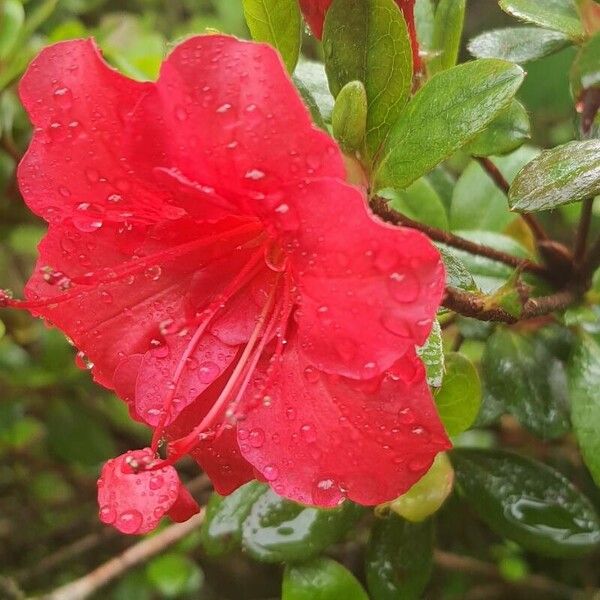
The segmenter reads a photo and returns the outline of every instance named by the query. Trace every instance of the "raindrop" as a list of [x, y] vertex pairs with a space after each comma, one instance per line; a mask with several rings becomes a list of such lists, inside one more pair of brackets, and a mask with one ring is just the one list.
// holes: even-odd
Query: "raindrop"
[[136, 509], [124, 512], [118, 517], [117, 526], [119, 530], [127, 534], [133, 534], [138, 532], [142, 525], [143, 521], [143, 515]]
[[250, 431], [249, 436], [249, 444], [254, 448], [259, 448], [263, 446], [265, 441], [265, 434], [263, 430], [259, 428], [257, 428]]
[[317, 438], [317, 434], [314, 426], [310, 424], [304, 424], [300, 430], [301, 435], [304, 441], [308, 443], [312, 443], [316, 442]]
[[160, 475], [155, 475], [150, 478], [149, 484], [149, 488], [154, 491], [158, 490], [162, 488], [164, 484], [164, 478]]
[[116, 511], [113, 506], [105, 505], [100, 508], [99, 513], [99, 517], [102, 522], [109, 525], [113, 523], [116, 519]]
[[380, 321], [384, 328], [391, 333], [399, 336], [409, 338], [411, 335], [410, 327], [406, 321], [406, 315], [405, 311], [397, 309], [389, 309], [382, 313]]
[[216, 109], [216, 112], [222, 114], [228, 112], [232, 107], [233, 106], [229, 103], [224, 103]]
[[182, 122], [186, 120], [187, 120], [188, 116], [187, 111], [181, 106], [177, 106], [175, 109], [175, 115], [176, 119]]
[[266, 174], [262, 171], [258, 169], [252, 169], [248, 171], [247, 171], [244, 178], [252, 180], [257, 181], [258, 181], [264, 178]]
[[273, 481], [277, 479], [279, 475], [279, 472], [276, 466], [272, 464], [265, 466], [263, 473], [264, 477], [269, 481]]
[[199, 381], [204, 384], [210, 384], [217, 378], [220, 373], [220, 367], [215, 363], [211, 361], [206, 361], [199, 365], [197, 372]]
[[144, 276], [148, 279], [153, 281], [157, 281], [160, 277], [162, 273], [162, 268], [158, 265], [154, 265], [149, 267], [144, 271]]
[[318, 370], [311, 366], [309, 366], [305, 368], [304, 372], [304, 376], [306, 380], [310, 383], [316, 383], [319, 379], [319, 374]]
[[65, 87], [61, 87], [54, 90], [54, 98], [58, 106], [64, 109], [68, 109], [72, 107], [73, 99], [72, 93], [69, 88]]
[[403, 303], [409, 303], [413, 302], [418, 298], [420, 290], [420, 285], [415, 275], [409, 272], [399, 273], [401, 272], [393, 272], [388, 279], [388, 289], [393, 298], [398, 302]]
[[113, 302], [113, 298], [112, 296], [109, 292], [105, 291], [101, 291], [100, 293], [100, 297], [103, 303], [107, 304], [111, 304]]
[[330, 478], [322, 478], [315, 482], [312, 491], [312, 501], [318, 506], [333, 506], [338, 505], [343, 501], [344, 497], [342, 492], [334, 480]]

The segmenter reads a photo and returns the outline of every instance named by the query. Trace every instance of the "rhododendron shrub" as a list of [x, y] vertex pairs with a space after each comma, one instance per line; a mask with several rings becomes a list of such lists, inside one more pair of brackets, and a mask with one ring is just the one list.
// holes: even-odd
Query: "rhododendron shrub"
[[[0, 501], [0, 562], [9, 564], [0, 595], [48, 597], [82, 599], [121, 576], [124, 582], [106, 597], [163, 597], [260, 598], [372, 600], [461, 597], [576, 597], [597, 592], [600, 533], [596, 488], [600, 481], [600, 327], [600, 219], [595, 204], [600, 193], [600, 30], [597, 0], [503, 0], [486, 8], [485, 19], [501, 28], [481, 32], [481, 12], [463, 0], [273, 0], [67, 3], [3, 0], [0, 5], [0, 452], [11, 468], [0, 469], [0, 483], [15, 493]], [[501, 9], [523, 23], [517, 28], [498, 18]], [[283, 565], [281, 582], [276, 569], [255, 568], [254, 562]], [[466, 16], [474, 38], [463, 45]], [[127, 576], [126, 570], [147, 560], [149, 564]]]

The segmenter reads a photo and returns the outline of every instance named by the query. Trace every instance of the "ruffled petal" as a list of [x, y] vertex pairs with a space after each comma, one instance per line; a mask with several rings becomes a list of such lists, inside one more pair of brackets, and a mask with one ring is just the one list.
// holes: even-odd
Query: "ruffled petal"
[[144, 534], [154, 529], [162, 517], [172, 511], [177, 520], [185, 520], [199, 511], [199, 507], [183, 487], [175, 469], [169, 466], [154, 470], [149, 470], [156, 461], [152, 451], [148, 448], [141, 450], [131, 451], [107, 462], [103, 467], [98, 484], [99, 515], [102, 522], [113, 527], [126, 534]]
[[21, 99], [34, 125], [34, 135], [26, 155], [19, 166], [18, 175], [21, 192], [31, 210], [51, 223], [72, 219], [83, 230], [93, 230], [105, 222], [154, 222], [174, 212], [174, 208], [164, 202], [167, 196], [149, 181], [136, 176], [124, 153], [126, 123], [142, 97], [152, 89], [152, 84], [136, 82], [121, 75], [104, 61], [93, 40], [76, 40], [56, 44], [44, 49], [32, 62], [19, 86]]
[[291, 339], [285, 353], [280, 375], [263, 393], [269, 401], [255, 399], [256, 388], [248, 397], [245, 420], [237, 432], [242, 454], [262, 475], [279, 494], [301, 503], [327, 507], [336, 506], [346, 497], [362, 505], [375, 505], [395, 499], [411, 487], [430, 467], [437, 453], [450, 448], [450, 442], [437, 415], [421, 362], [413, 355], [405, 357], [397, 372], [368, 382], [358, 382], [328, 375], [319, 371], [302, 356], [297, 339]]
[[345, 170], [341, 155], [334, 141], [327, 135], [313, 126], [308, 112], [287, 74], [277, 53], [267, 45], [241, 41], [229, 36], [212, 35], [194, 37], [177, 46], [163, 64], [157, 85], [140, 101], [130, 125], [132, 146], [127, 155], [138, 157], [140, 171], [152, 164], [153, 169], [145, 171], [148, 179], [170, 177], [170, 185], [188, 187], [184, 201], [188, 210], [197, 205], [196, 217], [213, 218], [216, 206], [236, 199], [244, 213], [243, 200], [248, 196], [256, 197], [307, 176], [345, 177]]
[[425, 342], [444, 292], [444, 269], [439, 253], [426, 236], [415, 230], [390, 226], [377, 218], [368, 209], [364, 196], [356, 189], [338, 180], [322, 179], [287, 188], [278, 195], [271, 195], [261, 205], [261, 219], [282, 239], [284, 249], [291, 255], [291, 267], [301, 295], [299, 310], [296, 314], [302, 351], [320, 370], [358, 379], [369, 379], [389, 368], [408, 351]]

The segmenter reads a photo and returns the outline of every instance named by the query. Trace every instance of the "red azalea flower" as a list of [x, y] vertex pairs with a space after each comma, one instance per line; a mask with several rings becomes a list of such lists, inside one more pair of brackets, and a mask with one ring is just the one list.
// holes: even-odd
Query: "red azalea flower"
[[[156, 83], [137, 83], [117, 73], [103, 61], [92, 41], [67, 41], [41, 51], [22, 80], [19, 91], [36, 129], [18, 174], [23, 196], [31, 209], [50, 223], [35, 273], [26, 286], [26, 302], [4, 298], [7, 305], [24, 307], [67, 333], [98, 382], [114, 390], [128, 403], [132, 416], [155, 429], [152, 448], [130, 453], [104, 465], [99, 492], [102, 520], [129, 534], [149, 531], [163, 514], [185, 519], [197, 509], [180, 484], [172, 463], [190, 453], [211, 477], [217, 490], [224, 495], [256, 476], [268, 481], [278, 493], [304, 503], [333, 507], [346, 497], [369, 506], [393, 499], [417, 481], [449, 443], [435, 409], [415, 347], [425, 341], [443, 293], [444, 273], [437, 249], [419, 232], [386, 225], [371, 215], [361, 191], [346, 184], [342, 157], [333, 140], [315, 127], [275, 52], [267, 46], [218, 35], [195, 37], [178, 46], [166, 60]], [[167, 460], [157, 459], [160, 440], [169, 439]]]
[[[325, 16], [333, 0], [300, 0], [300, 6], [305, 18], [313, 33], [318, 39], [322, 38]], [[415, 0], [396, 0], [396, 3], [402, 11], [407, 23], [412, 45], [414, 69], [415, 73], [422, 71], [422, 61], [420, 57], [416, 29], [415, 25], [414, 10]]]

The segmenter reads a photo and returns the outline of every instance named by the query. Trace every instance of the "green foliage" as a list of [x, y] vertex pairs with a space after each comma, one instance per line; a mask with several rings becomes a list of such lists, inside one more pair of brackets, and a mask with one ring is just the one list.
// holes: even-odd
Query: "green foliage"
[[242, 0], [246, 20], [253, 39], [270, 44], [279, 51], [289, 72], [293, 72], [299, 57], [301, 41], [302, 21], [299, 6], [296, 0]]
[[342, 598], [346, 600], [370, 600], [361, 585], [351, 572], [336, 561], [322, 557], [307, 563], [287, 566], [284, 575], [282, 591], [282, 600], [337, 600]]
[[452, 458], [461, 495], [473, 508], [482, 519], [500, 535], [513, 540], [525, 548], [537, 553], [550, 556], [577, 556], [592, 552], [600, 543], [600, 522], [597, 514], [589, 500], [584, 496], [560, 473], [540, 463], [509, 452], [466, 449], [452, 451]]
[[485, 32], [470, 41], [468, 47], [471, 54], [477, 58], [496, 58], [511, 61], [519, 64], [538, 59], [553, 53], [570, 44], [569, 38], [560, 32], [534, 27], [520, 27], [516, 28], [506, 28]]
[[422, 87], [405, 108], [392, 129], [383, 149], [382, 156], [374, 176], [376, 190], [388, 187], [404, 188], [434, 167], [472, 139], [481, 131], [507, 106], [522, 82], [524, 75], [519, 67], [506, 62], [489, 59], [483, 59], [458, 66], [438, 74]]
[[378, 520], [373, 528], [367, 551], [366, 564], [366, 571], [368, 588], [373, 600], [394, 600], [398, 598], [409, 600], [420, 598], [428, 582], [432, 568], [433, 558], [433, 525], [432, 521], [415, 524], [400, 518], [392, 513], [387, 518]]
[[366, 145], [368, 156], [374, 156], [387, 136], [388, 132], [399, 117], [409, 97], [412, 84], [412, 54], [406, 23], [394, 0], [334, 0], [327, 14], [324, 33], [325, 64], [331, 91], [336, 97], [346, 84], [354, 80], [363, 82], [367, 93], [368, 107]]
[[431, 45], [433, 56], [427, 67], [432, 75], [455, 66], [458, 59], [465, 17], [466, 0], [440, 0], [435, 13]]
[[337, 96], [332, 115], [332, 126], [333, 134], [344, 152], [351, 154], [360, 150], [365, 139], [368, 110], [368, 103], [366, 89], [361, 81], [353, 81], [348, 83], [342, 88]]

